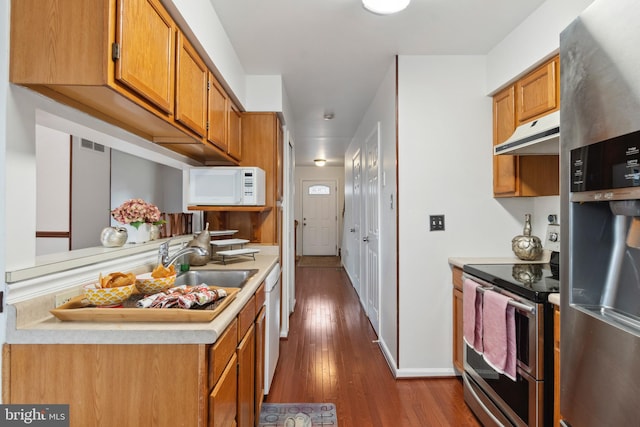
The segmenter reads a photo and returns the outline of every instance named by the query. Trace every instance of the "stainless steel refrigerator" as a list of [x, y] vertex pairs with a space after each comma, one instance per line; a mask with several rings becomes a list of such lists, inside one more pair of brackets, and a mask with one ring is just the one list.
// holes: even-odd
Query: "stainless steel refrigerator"
[[575, 427], [640, 425], [640, 40], [640, 3], [636, 0], [597, 0], [560, 34], [561, 83], [561, 218], [564, 240], [561, 256], [561, 412], [566, 424]]

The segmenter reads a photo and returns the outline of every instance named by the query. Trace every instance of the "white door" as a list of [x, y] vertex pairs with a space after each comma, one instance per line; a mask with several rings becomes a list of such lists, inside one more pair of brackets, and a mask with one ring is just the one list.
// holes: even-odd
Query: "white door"
[[326, 255], [333, 256], [337, 255], [337, 201], [336, 192], [337, 186], [336, 181], [324, 180], [314, 181], [303, 181], [303, 200], [302, 212], [303, 216], [302, 227], [302, 235], [303, 245], [302, 255]]
[[360, 239], [361, 241], [361, 217], [362, 191], [362, 179], [361, 150], [358, 149], [352, 160], [353, 181], [352, 184], [352, 217], [353, 223], [349, 230], [351, 238], [356, 240], [352, 246], [354, 250], [352, 258], [356, 264], [354, 270], [352, 279], [353, 285], [363, 304], [365, 302], [361, 287], [361, 271], [363, 267], [361, 260]]
[[366, 255], [363, 282], [366, 287], [366, 307], [368, 316], [375, 331], [379, 334], [379, 261], [378, 257], [379, 251], [379, 214], [378, 210], [379, 190], [378, 168], [379, 142], [379, 131], [380, 123], [378, 122], [375, 128], [365, 142], [365, 188], [364, 218], [365, 232], [363, 237], [364, 251]]

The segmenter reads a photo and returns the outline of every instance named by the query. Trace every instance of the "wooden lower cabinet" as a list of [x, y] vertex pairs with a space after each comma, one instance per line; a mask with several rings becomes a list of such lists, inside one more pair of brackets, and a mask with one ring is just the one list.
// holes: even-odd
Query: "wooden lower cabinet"
[[70, 427], [99, 426], [105, 427], [120, 426], [179, 426], [190, 427], [207, 425], [207, 400], [203, 397], [208, 395], [206, 354], [208, 349], [205, 344], [183, 345], [140, 345], [50, 344], [42, 345], [13, 344], [5, 346], [3, 377], [3, 402], [9, 404], [69, 404]]
[[462, 276], [463, 270], [458, 267], [453, 267], [452, 281], [453, 283], [453, 297], [452, 301], [453, 323], [453, 346], [452, 350], [454, 367], [458, 372], [458, 374], [462, 374], [464, 367], [464, 362], [463, 318], [463, 293]]
[[70, 427], [98, 426], [175, 427], [209, 426], [214, 427], [240, 426], [255, 427], [263, 397], [264, 345], [264, 288], [262, 284], [214, 344], [5, 344], [3, 351], [3, 374], [2, 401], [6, 404], [70, 404]]
[[255, 406], [254, 402], [255, 398], [255, 326], [251, 325], [249, 329], [238, 346], [237, 354], [238, 356], [238, 384], [237, 407], [237, 425], [241, 427], [254, 427], [255, 419]]
[[238, 364], [235, 352], [232, 356], [218, 382], [209, 397], [209, 412], [208, 427], [231, 426], [235, 425], [237, 412], [238, 373]]

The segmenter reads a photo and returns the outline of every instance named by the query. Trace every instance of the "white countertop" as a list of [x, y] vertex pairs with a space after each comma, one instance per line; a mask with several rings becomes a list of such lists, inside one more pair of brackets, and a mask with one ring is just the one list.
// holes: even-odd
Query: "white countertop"
[[245, 257], [228, 260], [226, 266], [214, 261], [202, 267], [192, 267], [192, 269], [240, 269], [255, 268], [259, 270], [237, 294], [235, 300], [214, 319], [210, 322], [97, 322], [61, 321], [48, 312], [53, 308], [52, 297], [44, 297], [7, 306], [7, 343], [12, 344], [204, 344], [213, 343], [225, 329], [251, 297], [278, 261], [278, 252], [263, 249], [260, 254], [256, 254], [255, 260]]
[[537, 261], [525, 261], [520, 259], [515, 256], [507, 257], [449, 257], [447, 262], [451, 265], [462, 268], [467, 264], [533, 264], [545, 264], [549, 262], [551, 252], [545, 250], [541, 259]]

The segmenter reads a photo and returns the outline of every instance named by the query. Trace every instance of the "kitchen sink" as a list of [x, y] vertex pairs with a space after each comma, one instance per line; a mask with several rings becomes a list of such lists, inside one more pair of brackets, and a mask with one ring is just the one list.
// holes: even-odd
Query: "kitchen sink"
[[179, 274], [176, 278], [174, 286], [182, 286], [180, 285], [194, 286], [204, 284], [211, 286], [238, 288], [242, 288], [252, 276], [258, 272], [259, 269], [226, 270], [192, 270]]

